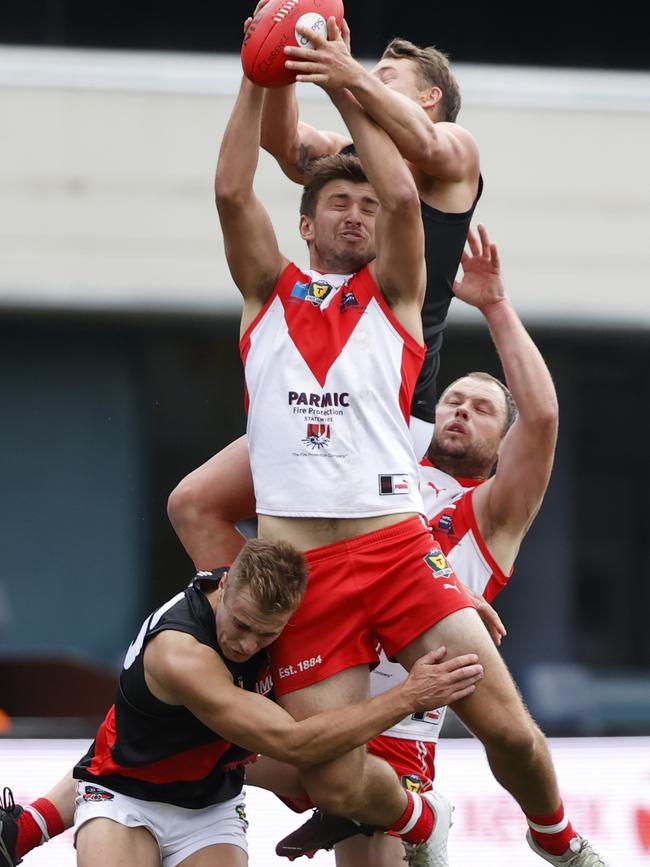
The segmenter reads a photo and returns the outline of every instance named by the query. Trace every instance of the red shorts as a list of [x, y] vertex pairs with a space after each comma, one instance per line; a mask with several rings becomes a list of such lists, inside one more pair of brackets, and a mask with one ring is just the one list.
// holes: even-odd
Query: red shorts
[[378, 660], [376, 646], [379, 641], [390, 658], [442, 619], [457, 610], [473, 606], [427, 527], [418, 516], [386, 528], [306, 552], [305, 556], [310, 568], [307, 588], [303, 601], [280, 636], [270, 647], [275, 693], [277, 697], [323, 680], [345, 669], [362, 664], [376, 664]]
[[409, 740], [382, 735], [369, 742], [368, 747], [369, 753], [383, 759], [391, 766], [398, 776], [403, 787], [414, 792], [425, 792], [431, 790], [435, 774], [435, 758], [436, 744], [432, 742]]

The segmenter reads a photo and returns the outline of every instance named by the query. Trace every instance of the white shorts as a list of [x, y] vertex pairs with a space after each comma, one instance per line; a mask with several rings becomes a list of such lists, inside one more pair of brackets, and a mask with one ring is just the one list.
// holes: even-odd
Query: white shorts
[[216, 844], [228, 844], [237, 846], [247, 852], [245, 802], [243, 793], [230, 800], [201, 809], [188, 809], [163, 803], [146, 801], [130, 797], [101, 786], [82, 781], [77, 784], [76, 807], [74, 825], [75, 836], [84, 824], [94, 818], [107, 818], [127, 827], [145, 827], [152, 833], [160, 849], [162, 867], [174, 867], [200, 849]]

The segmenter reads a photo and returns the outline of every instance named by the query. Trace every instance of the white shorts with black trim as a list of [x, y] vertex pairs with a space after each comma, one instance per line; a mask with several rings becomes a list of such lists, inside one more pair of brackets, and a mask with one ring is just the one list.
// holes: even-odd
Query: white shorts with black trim
[[219, 844], [235, 845], [247, 852], [245, 802], [243, 793], [232, 799], [201, 809], [188, 809], [168, 804], [137, 799], [94, 784], [83, 781], [77, 783], [77, 790], [74, 829], [75, 837], [82, 825], [95, 818], [107, 818], [127, 827], [145, 827], [151, 832], [160, 849], [162, 867], [175, 867], [192, 854], [208, 846]]

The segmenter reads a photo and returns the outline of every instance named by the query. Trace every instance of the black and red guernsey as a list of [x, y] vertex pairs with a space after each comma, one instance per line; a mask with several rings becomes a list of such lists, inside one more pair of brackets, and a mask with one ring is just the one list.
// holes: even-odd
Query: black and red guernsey
[[74, 769], [73, 776], [77, 779], [99, 784], [132, 797], [194, 809], [198, 809], [233, 798], [241, 792], [244, 780], [243, 765], [253, 758], [253, 754], [223, 738], [201, 722], [184, 706], [166, 704], [154, 697], [146, 685], [143, 661], [144, 649], [151, 638], [166, 629], [186, 633], [214, 650], [232, 674], [234, 683], [244, 689], [262, 691], [263, 678], [267, 670], [267, 654], [264, 650], [245, 662], [237, 663], [225, 658], [218, 644], [214, 612], [202, 588], [213, 589], [225, 570], [220, 569], [210, 573], [199, 573], [188, 588], [149, 616], [127, 652], [114, 704], [101, 725], [92, 746]]
[[412, 415], [426, 422], [434, 423], [437, 398], [436, 380], [440, 365], [440, 354], [449, 306], [454, 296], [453, 287], [475, 208], [482, 193], [483, 181], [479, 176], [477, 195], [470, 209], [462, 213], [449, 213], [441, 211], [421, 201], [421, 209], [424, 231], [427, 280], [422, 313], [423, 333], [426, 346], [426, 355], [415, 389], [411, 411]]
[[[483, 190], [483, 180], [480, 175], [475, 200], [467, 211], [459, 213], [443, 212], [420, 200], [425, 239], [425, 252], [427, 279], [422, 312], [423, 333], [426, 346], [426, 354], [416, 385], [411, 407], [411, 415], [428, 423], [434, 423], [437, 398], [436, 380], [440, 365], [440, 354], [449, 306], [454, 296], [453, 287], [475, 209]], [[357, 155], [353, 144], [342, 149], [339, 153]]]

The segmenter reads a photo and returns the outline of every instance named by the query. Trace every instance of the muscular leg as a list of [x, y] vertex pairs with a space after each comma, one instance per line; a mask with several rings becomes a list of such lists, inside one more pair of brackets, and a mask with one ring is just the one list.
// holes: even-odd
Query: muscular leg
[[[304, 799], [306, 794], [298, 771], [295, 767], [271, 758], [261, 756], [257, 761], [246, 768], [246, 786], [253, 786], [267, 790], [282, 798], [289, 799], [294, 802], [300, 802]], [[304, 809], [308, 809], [312, 805], [307, 802]]]
[[73, 825], [75, 805], [76, 784], [70, 771], [45, 794], [29, 804], [18, 804], [8, 810], [0, 810], [0, 846], [4, 846], [10, 854], [10, 860], [19, 860], [35, 848], [62, 833]]
[[52, 803], [56, 808], [64, 824], [65, 829], [71, 828], [74, 822], [76, 783], [72, 776], [72, 772], [69, 772], [57, 782], [52, 789], [49, 790], [44, 797]]
[[94, 818], [81, 827], [76, 836], [77, 862], [78, 867], [144, 867], [160, 867], [161, 860], [159, 847], [153, 835], [143, 827], [130, 828], [106, 818]]
[[179, 863], [178, 867], [247, 867], [248, 863], [248, 858], [246, 852], [238, 846], [227, 844], [215, 844], [201, 849]]
[[[344, 815], [359, 822], [380, 827], [391, 827], [406, 810], [407, 797], [394, 772], [386, 762], [367, 754], [366, 748], [359, 748], [335, 760], [300, 771], [302, 782], [312, 801], [325, 811], [335, 815]], [[368, 667], [364, 665], [348, 669], [309, 687], [289, 693], [278, 700], [297, 721], [304, 719], [326, 709], [344, 706], [368, 697]]]
[[255, 498], [248, 454], [247, 440], [245, 436], [231, 443], [216, 455], [184, 478], [172, 492], [168, 501], [168, 515], [174, 529], [197, 569], [212, 569], [233, 561], [245, 541], [234, 525], [238, 522], [253, 517], [255, 513]]
[[484, 678], [477, 686], [473, 694], [455, 703], [453, 709], [464, 723], [484, 745], [490, 766], [497, 781], [512, 794], [527, 815], [548, 815], [559, 807], [560, 797], [556, 776], [545, 739], [525, 707], [515, 684], [475, 610], [466, 608], [449, 615], [409, 645], [396, 656], [408, 670], [424, 652], [445, 645], [450, 656], [470, 652], [476, 652], [484, 668]]
[[403, 843], [397, 838], [386, 834], [376, 833], [372, 837], [354, 836], [335, 845], [335, 857], [336, 867], [403, 867], [405, 851]]

